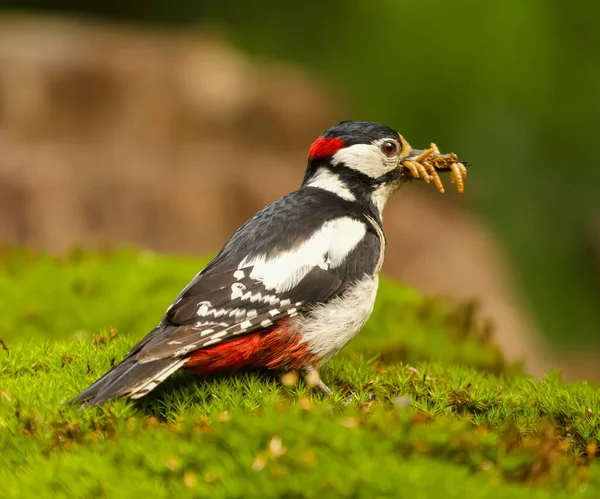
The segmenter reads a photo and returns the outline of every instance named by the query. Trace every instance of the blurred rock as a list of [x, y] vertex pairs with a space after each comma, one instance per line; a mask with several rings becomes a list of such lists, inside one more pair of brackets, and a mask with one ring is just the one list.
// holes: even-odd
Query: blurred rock
[[[6, 18], [0, 21], [0, 241], [61, 254], [76, 244], [100, 250], [124, 243], [171, 252], [201, 254], [218, 249], [236, 228], [262, 206], [300, 185], [308, 146], [322, 130], [346, 117], [341, 107], [308, 76], [289, 66], [253, 60], [227, 45], [215, 33], [195, 34], [170, 33], [47, 18]], [[530, 371], [540, 373], [551, 365], [565, 367], [549, 357], [510, 280], [511, 271], [486, 225], [474, 215], [423, 186], [411, 186], [393, 200], [384, 218], [389, 241], [385, 271], [428, 293], [478, 299], [496, 324], [496, 338], [511, 359], [524, 359]]]
[[151, 246], [155, 249], [195, 253], [217, 248], [236, 226], [264, 201], [253, 191], [264, 188], [270, 199], [277, 197], [285, 183], [297, 185], [301, 177], [306, 148], [317, 132], [333, 123], [339, 113], [315, 84], [293, 69], [273, 64], [256, 64], [212, 35], [198, 36], [150, 32], [60, 20], [4, 19], [0, 29], [0, 203], [0, 239], [60, 253], [75, 244], [95, 247], [125, 242]]

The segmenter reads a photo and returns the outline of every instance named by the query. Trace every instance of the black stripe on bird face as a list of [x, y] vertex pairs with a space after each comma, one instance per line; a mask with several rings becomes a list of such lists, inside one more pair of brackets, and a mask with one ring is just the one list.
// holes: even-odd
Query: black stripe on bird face
[[394, 183], [404, 180], [405, 175], [402, 168], [396, 168], [389, 171], [377, 178], [372, 180], [371, 186], [374, 188], [378, 187], [382, 185]]

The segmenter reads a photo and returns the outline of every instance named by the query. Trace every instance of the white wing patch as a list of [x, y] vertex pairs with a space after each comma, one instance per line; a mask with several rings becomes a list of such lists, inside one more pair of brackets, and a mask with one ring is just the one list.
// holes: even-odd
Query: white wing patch
[[202, 317], [207, 316], [212, 314], [213, 310], [210, 301], [203, 301], [198, 304], [198, 306], [197, 315]]
[[269, 259], [263, 255], [252, 259], [244, 258], [238, 268], [253, 267], [249, 277], [262, 282], [265, 287], [278, 293], [287, 292], [300, 282], [313, 268], [318, 267], [326, 270], [340, 266], [351, 251], [355, 248], [365, 235], [367, 228], [363, 222], [349, 217], [342, 217], [328, 222], [308, 239], [294, 248], [280, 253]]
[[246, 286], [241, 283], [237, 282], [231, 285], [231, 295], [230, 299], [233, 300], [235, 299], [243, 296], [245, 289], [246, 291]]

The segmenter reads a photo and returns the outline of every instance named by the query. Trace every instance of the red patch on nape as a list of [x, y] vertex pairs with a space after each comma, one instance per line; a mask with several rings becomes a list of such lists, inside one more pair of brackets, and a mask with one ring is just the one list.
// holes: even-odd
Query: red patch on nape
[[309, 159], [317, 159], [324, 158], [330, 156], [334, 154], [339, 150], [344, 147], [344, 141], [339, 138], [330, 138], [320, 137], [311, 145], [309, 152]]
[[287, 329], [284, 322], [272, 329], [249, 334], [240, 338], [192, 352], [183, 368], [200, 373], [212, 373], [222, 371], [228, 371], [242, 368], [297, 369], [307, 365], [315, 365], [316, 359], [309, 350], [307, 344], [300, 341], [300, 337]]

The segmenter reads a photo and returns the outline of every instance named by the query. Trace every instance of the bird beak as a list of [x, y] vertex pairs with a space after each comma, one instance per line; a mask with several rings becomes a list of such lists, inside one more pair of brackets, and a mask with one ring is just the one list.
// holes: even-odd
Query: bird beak
[[410, 148], [407, 155], [403, 157], [403, 161], [415, 161], [419, 159], [424, 154], [426, 150], [414, 149]]

